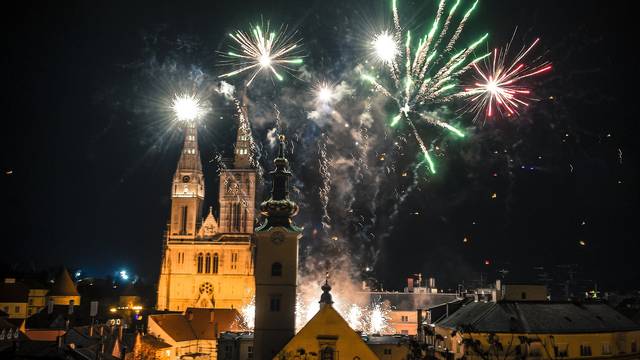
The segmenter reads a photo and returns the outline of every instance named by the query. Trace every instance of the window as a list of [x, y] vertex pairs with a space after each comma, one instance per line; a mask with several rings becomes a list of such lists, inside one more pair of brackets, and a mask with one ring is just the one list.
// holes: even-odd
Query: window
[[271, 271], [271, 275], [274, 276], [278, 276], [278, 277], [282, 275], [282, 264], [278, 262], [276, 262], [272, 264]]
[[383, 354], [386, 355], [391, 355], [392, 353], [391, 348], [384, 348], [383, 350]]
[[210, 253], [208, 253], [206, 254], [205, 263], [205, 273], [210, 273], [211, 271], [211, 257]]
[[202, 273], [203, 271], [203, 254], [201, 253], [198, 254], [197, 263], [197, 271], [198, 273]]
[[529, 354], [532, 357], [540, 357], [542, 354], [541, 348], [536, 344], [532, 344], [530, 349]]
[[611, 348], [610, 343], [602, 343], [602, 355], [610, 355], [611, 353]]
[[247, 358], [249, 359], [253, 359], [253, 346], [248, 346], [247, 354]]
[[335, 351], [332, 347], [328, 346], [324, 348], [323, 348], [321, 352], [321, 360], [334, 360], [334, 357]]
[[231, 269], [235, 270], [236, 268], [237, 270], [238, 254], [237, 252], [233, 252], [232, 254], [231, 252]]
[[281, 297], [280, 295], [272, 295], [270, 301], [270, 311], [274, 312], [278, 312], [280, 311], [280, 307]]
[[404, 335], [408, 335], [408, 330], [401, 330], [401, 334]]
[[635, 339], [633, 342], [632, 340], [631, 347], [631, 353], [636, 353], [637, 351], [637, 342]]
[[580, 355], [583, 356], [591, 356], [592, 354], [592, 353], [590, 345], [585, 344], [581, 344], [583, 345], [580, 345]]
[[554, 347], [554, 354], [556, 358], [561, 358], [568, 357], [568, 344], [559, 344], [555, 346]]
[[522, 292], [521, 294], [521, 298], [522, 300], [526, 300], [527, 298], [526, 292]]
[[29, 298], [28, 301], [29, 306], [32, 306], [33, 304], [33, 299], [31, 298]]
[[187, 206], [183, 206], [182, 208], [181, 217], [181, 222], [180, 233], [181, 235], [185, 235], [186, 234], [187, 220], [187, 214], [188, 210]]
[[402, 316], [401, 317], [401, 322], [408, 322], [408, 316], [404, 315]]
[[213, 273], [216, 274], [218, 273], [219, 263], [219, 257], [217, 253], [214, 253], [213, 260]]
[[232, 230], [238, 231], [239, 232], [240, 231], [241, 219], [240, 220], [241, 215], [240, 214], [241, 207], [240, 203], [235, 203], [231, 205], [231, 222]]
[[15, 306], [15, 313], [19, 313], [20, 311], [20, 306]]

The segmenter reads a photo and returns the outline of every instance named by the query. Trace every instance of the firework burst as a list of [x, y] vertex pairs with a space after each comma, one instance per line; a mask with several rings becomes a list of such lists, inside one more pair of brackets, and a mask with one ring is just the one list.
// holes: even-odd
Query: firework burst
[[288, 33], [283, 25], [278, 31], [271, 31], [268, 22], [263, 31], [263, 26], [252, 26], [249, 32], [238, 30], [229, 34], [233, 42], [230, 50], [223, 54], [223, 64], [230, 66], [233, 70], [219, 76], [219, 78], [229, 78], [246, 72], [251, 74], [246, 84], [248, 88], [255, 78], [262, 72], [273, 75], [279, 82], [283, 80], [282, 72], [294, 72], [293, 66], [302, 64], [303, 60], [300, 56], [300, 41], [295, 38], [295, 33]]
[[509, 44], [503, 49], [494, 49], [492, 56], [481, 63], [476, 63], [472, 65], [475, 70], [475, 82], [466, 88], [465, 92], [469, 97], [469, 104], [465, 110], [475, 114], [474, 121], [479, 120], [484, 113], [485, 119], [493, 117], [496, 113], [503, 117], [517, 116], [523, 108], [527, 107], [531, 101], [536, 99], [531, 97], [531, 89], [521, 83], [524, 79], [544, 73], [552, 69], [552, 65], [547, 62], [529, 64], [522, 62], [525, 58], [539, 42], [539, 37], [531, 45], [522, 49], [511, 63], [507, 63]]
[[392, 5], [394, 28], [392, 32], [386, 31], [376, 35], [372, 42], [372, 51], [378, 60], [384, 64], [389, 76], [386, 82], [378, 76], [363, 73], [362, 78], [373, 85], [374, 90], [394, 100], [398, 107], [398, 112], [392, 119], [390, 125], [395, 126], [402, 120], [406, 121], [423, 154], [431, 172], [435, 174], [435, 167], [426, 145], [414, 123], [419, 122], [440, 127], [449, 131], [458, 136], [463, 137], [463, 133], [445, 120], [438, 117], [428, 110], [441, 105], [447, 105], [461, 93], [456, 84], [460, 76], [488, 54], [469, 60], [476, 47], [486, 39], [487, 33], [454, 55], [453, 51], [468, 19], [476, 7], [478, 2], [474, 2], [462, 16], [454, 30], [450, 32], [457, 15], [456, 11], [459, 7], [460, 0], [455, 1], [447, 10], [447, 0], [440, 0], [434, 21], [428, 33], [416, 40], [412, 39], [410, 31], [403, 32], [397, 7], [396, 0], [392, 0]]
[[179, 121], [184, 122], [197, 120], [207, 113], [206, 108], [199, 97], [195, 95], [186, 93], [175, 94], [171, 102], [171, 108], [175, 117]]

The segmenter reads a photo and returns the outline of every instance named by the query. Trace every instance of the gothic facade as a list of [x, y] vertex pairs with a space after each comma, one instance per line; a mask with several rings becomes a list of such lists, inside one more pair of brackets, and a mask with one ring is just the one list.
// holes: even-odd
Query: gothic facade
[[204, 177], [198, 144], [196, 124], [190, 122], [185, 125], [185, 137], [182, 151], [172, 183], [172, 201], [170, 219], [165, 237], [160, 277], [158, 285], [157, 310], [183, 311], [190, 307], [201, 308], [234, 308], [239, 309], [251, 301], [255, 294], [254, 261], [254, 248], [253, 241], [255, 210], [256, 172], [250, 165], [250, 131], [248, 125], [240, 122], [235, 147], [233, 166], [220, 171], [219, 202], [219, 218], [215, 217], [211, 207], [203, 220], [203, 205], [205, 198]]

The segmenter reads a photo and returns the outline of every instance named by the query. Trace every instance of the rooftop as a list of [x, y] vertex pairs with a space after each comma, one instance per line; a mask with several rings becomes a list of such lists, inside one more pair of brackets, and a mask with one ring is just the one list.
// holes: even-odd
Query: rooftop
[[477, 332], [558, 333], [592, 333], [640, 330], [640, 326], [622, 315], [606, 304], [582, 304], [566, 302], [527, 302], [504, 301], [500, 302], [470, 302], [448, 317], [436, 323], [437, 326], [453, 329], [467, 327]]

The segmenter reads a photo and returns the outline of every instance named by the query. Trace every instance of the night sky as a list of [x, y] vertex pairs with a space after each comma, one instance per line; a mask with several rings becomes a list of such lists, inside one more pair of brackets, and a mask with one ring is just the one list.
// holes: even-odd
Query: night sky
[[[262, 151], [261, 164], [270, 171], [273, 151], [266, 135], [274, 125], [276, 103], [290, 144], [289, 155], [295, 175], [293, 198], [302, 205], [296, 221], [306, 227], [302, 247], [304, 257], [320, 259], [331, 257], [329, 238], [335, 235], [352, 256], [355, 269], [373, 268], [368, 274], [390, 288], [399, 288], [407, 275], [420, 272], [437, 278], [444, 287], [483, 278], [495, 279], [506, 269], [508, 280], [536, 280], [540, 272], [556, 273], [574, 263], [580, 278], [596, 281], [601, 288], [614, 290], [636, 288], [640, 277], [637, 265], [640, 248], [637, 239], [638, 186], [635, 84], [636, 64], [630, 30], [634, 21], [620, 3], [537, 1], [483, 1], [465, 31], [465, 42], [488, 30], [490, 48], [503, 46], [518, 27], [514, 42], [516, 48], [541, 36], [544, 58], [554, 63], [553, 72], [533, 82], [540, 101], [518, 120], [504, 119], [477, 125], [462, 117], [469, 137], [455, 141], [441, 132], [427, 129], [425, 134], [444, 150], [437, 156], [438, 173], [432, 176], [423, 169], [413, 174], [417, 150], [402, 129], [392, 130], [385, 126], [384, 101], [378, 98], [371, 152], [362, 155], [363, 169], [353, 165], [354, 148], [343, 124], [317, 123], [306, 118], [313, 108], [299, 98], [309, 95], [310, 79], [326, 78], [356, 89], [340, 107], [346, 122], [355, 123], [366, 89], [352, 70], [367, 57], [366, 42], [371, 29], [390, 21], [388, 0], [310, 1], [95, 2], [21, 2], [3, 10], [5, 86], [1, 170], [3, 220], [0, 262], [16, 269], [40, 269], [61, 264], [100, 276], [124, 267], [153, 283], [160, 268], [162, 237], [170, 210], [170, 183], [180, 151], [182, 134], [160, 109], [175, 89], [192, 81], [211, 90], [222, 72], [219, 53], [229, 46], [228, 32], [264, 18], [298, 31], [304, 45], [306, 76], [290, 77], [278, 84], [259, 78], [249, 92], [252, 127]], [[199, 137], [207, 182], [207, 207], [216, 204], [218, 156], [231, 156], [235, 116], [233, 105], [210, 90], [211, 113], [202, 121]], [[319, 198], [318, 149], [324, 140], [331, 161], [330, 228], [321, 229], [322, 210]], [[399, 0], [405, 23], [415, 27], [431, 22], [436, 2]]]

